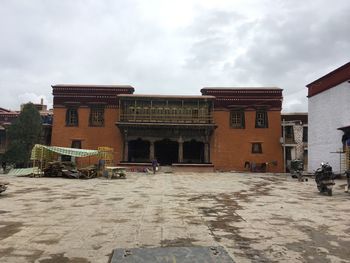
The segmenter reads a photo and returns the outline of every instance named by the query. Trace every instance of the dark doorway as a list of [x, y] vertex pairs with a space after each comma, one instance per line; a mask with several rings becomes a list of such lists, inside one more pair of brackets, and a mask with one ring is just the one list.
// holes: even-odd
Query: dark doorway
[[178, 143], [174, 141], [172, 141], [168, 139], [163, 139], [165, 140], [155, 142], [155, 155], [159, 164], [164, 165], [170, 165], [173, 163], [177, 163], [178, 161]]
[[195, 140], [190, 140], [192, 141], [184, 142], [183, 147], [183, 159], [184, 163], [204, 163], [204, 144], [203, 142], [199, 142]]
[[150, 147], [150, 143], [139, 138], [140, 139], [129, 141], [128, 146], [128, 161], [131, 162], [150, 162], [149, 157], [150, 151], [149, 153]]

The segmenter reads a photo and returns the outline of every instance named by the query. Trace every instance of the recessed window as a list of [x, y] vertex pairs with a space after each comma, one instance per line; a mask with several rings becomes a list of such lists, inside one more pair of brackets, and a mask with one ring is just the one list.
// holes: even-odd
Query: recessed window
[[267, 111], [265, 110], [257, 110], [256, 113], [256, 123], [255, 127], [258, 128], [268, 128], [268, 120]]
[[97, 106], [92, 106], [90, 109], [90, 123], [89, 121], [90, 126], [103, 126], [104, 124], [104, 107], [100, 105], [95, 105]]
[[233, 128], [245, 128], [245, 118], [244, 111], [242, 110], [237, 110], [235, 111], [231, 111], [230, 116], [230, 126]]
[[262, 143], [252, 143], [252, 153], [262, 153]]
[[303, 128], [303, 142], [308, 142], [308, 127], [306, 126], [304, 127]]
[[294, 133], [293, 126], [285, 126], [285, 138], [287, 139], [294, 140]]
[[82, 144], [81, 140], [73, 140], [71, 146], [71, 148], [81, 149], [82, 148]]
[[76, 108], [68, 108], [66, 112], [66, 125], [69, 126], [78, 126], [78, 112]]

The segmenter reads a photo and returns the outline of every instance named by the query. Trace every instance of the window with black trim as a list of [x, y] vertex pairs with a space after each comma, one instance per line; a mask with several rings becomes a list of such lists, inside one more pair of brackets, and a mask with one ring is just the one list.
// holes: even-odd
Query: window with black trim
[[268, 118], [267, 111], [265, 110], [257, 110], [256, 113], [256, 123], [255, 127], [258, 128], [268, 128]]
[[285, 138], [287, 139], [294, 140], [294, 131], [293, 126], [285, 126]]
[[308, 128], [309, 127], [305, 126], [303, 128], [303, 142], [308, 142]]
[[66, 112], [66, 125], [69, 126], [78, 126], [78, 112], [77, 108], [68, 108]]
[[245, 115], [243, 110], [235, 110], [230, 112], [230, 126], [233, 128], [245, 128]]
[[82, 147], [82, 141], [80, 140], [72, 140], [71, 148], [81, 149]]
[[262, 143], [252, 143], [252, 153], [262, 153]]
[[103, 126], [104, 124], [104, 106], [102, 105], [93, 105], [95, 106], [91, 106], [90, 110], [89, 125], [92, 126]]

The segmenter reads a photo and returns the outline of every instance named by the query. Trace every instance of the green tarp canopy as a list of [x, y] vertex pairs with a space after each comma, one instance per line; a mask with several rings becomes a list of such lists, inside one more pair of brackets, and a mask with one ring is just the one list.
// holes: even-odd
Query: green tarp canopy
[[97, 150], [79, 149], [62, 147], [52, 146], [48, 146], [37, 144], [33, 147], [31, 155], [31, 160], [40, 160], [45, 159], [53, 153], [56, 153], [62, 155], [66, 155], [76, 157], [83, 157], [94, 156], [99, 154], [99, 151]]

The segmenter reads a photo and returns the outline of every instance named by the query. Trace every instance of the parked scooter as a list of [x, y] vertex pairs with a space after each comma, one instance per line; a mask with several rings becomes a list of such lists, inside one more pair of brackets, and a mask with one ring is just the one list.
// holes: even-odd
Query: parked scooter
[[299, 182], [309, 181], [308, 180], [307, 178], [304, 178], [303, 174], [304, 166], [302, 161], [297, 159], [291, 161], [291, 167], [290, 169], [292, 178], [297, 178]]
[[347, 180], [347, 185], [345, 187], [345, 192], [349, 192], [350, 186], [350, 170], [348, 170], [345, 172]]
[[320, 193], [326, 193], [330, 196], [332, 196], [332, 189], [334, 184], [334, 174], [332, 170], [332, 167], [327, 163], [321, 163], [321, 167], [316, 170], [315, 173], [315, 179], [317, 186], [318, 189]]

